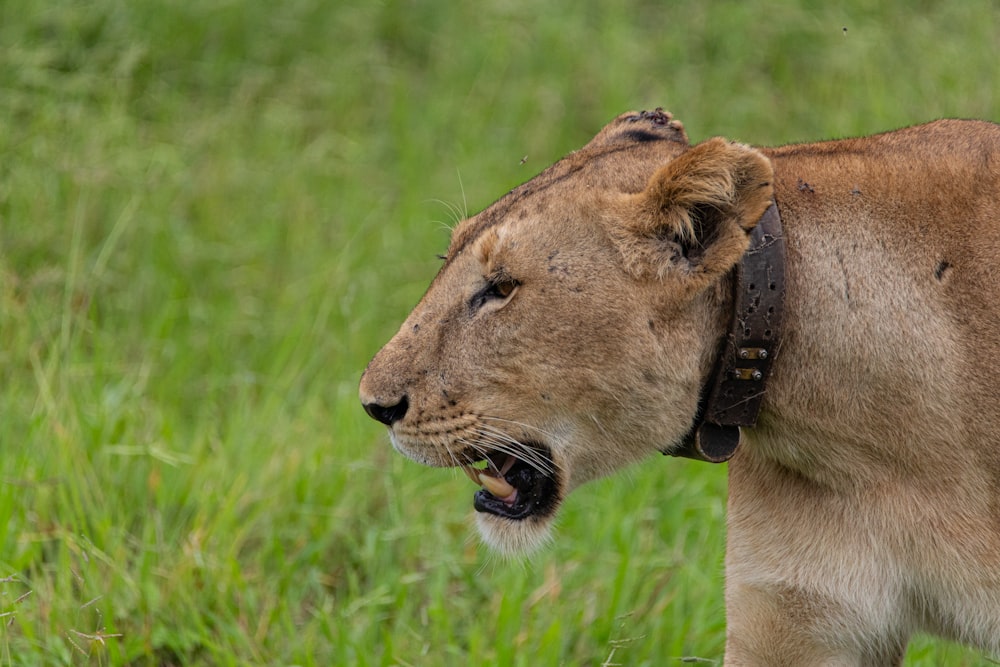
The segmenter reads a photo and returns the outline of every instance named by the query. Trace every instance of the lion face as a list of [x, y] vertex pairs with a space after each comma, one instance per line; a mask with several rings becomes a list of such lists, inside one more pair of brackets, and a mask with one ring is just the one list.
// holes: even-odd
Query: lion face
[[401, 329], [370, 363], [361, 380], [360, 397], [370, 415], [388, 426], [394, 447], [413, 460], [430, 466], [460, 466], [481, 488], [474, 496], [478, 527], [486, 542], [502, 552], [525, 551], [542, 543], [565, 495], [580, 485], [655, 452], [678, 446], [693, 425], [702, 386], [728, 313], [728, 273], [746, 247], [746, 226], [754, 224], [770, 201], [770, 164], [753, 150], [717, 139], [690, 149], [680, 124], [659, 111], [621, 115], [591, 142], [455, 229], [443, 268]]

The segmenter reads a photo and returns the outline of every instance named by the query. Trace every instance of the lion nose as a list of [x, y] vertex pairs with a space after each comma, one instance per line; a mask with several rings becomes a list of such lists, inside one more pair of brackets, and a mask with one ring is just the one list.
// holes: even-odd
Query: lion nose
[[391, 405], [384, 405], [377, 402], [364, 403], [363, 406], [368, 415], [374, 419], [388, 426], [403, 418], [408, 409], [408, 398], [404, 395], [399, 402]]

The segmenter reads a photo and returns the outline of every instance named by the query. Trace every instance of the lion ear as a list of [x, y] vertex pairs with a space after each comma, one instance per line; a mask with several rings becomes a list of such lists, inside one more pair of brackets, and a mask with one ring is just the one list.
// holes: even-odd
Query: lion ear
[[726, 272], [738, 261], [749, 245], [748, 234], [771, 203], [773, 194], [773, 171], [770, 161], [756, 149], [715, 137], [691, 148], [657, 171], [642, 192], [626, 195], [612, 234], [622, 251], [628, 268], [635, 274], [653, 274], [661, 277], [674, 270], [711, 276]]

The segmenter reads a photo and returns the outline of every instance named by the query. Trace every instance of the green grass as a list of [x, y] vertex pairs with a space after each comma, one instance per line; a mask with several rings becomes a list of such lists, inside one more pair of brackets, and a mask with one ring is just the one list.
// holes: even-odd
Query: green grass
[[[469, 525], [472, 486], [459, 474], [422, 468], [399, 457], [357, 404], [356, 383], [366, 361], [394, 331], [433, 275], [457, 211], [474, 211], [584, 142], [619, 111], [663, 105], [683, 120], [694, 140], [718, 134], [760, 144], [872, 132], [943, 116], [1000, 118], [1000, 7], [994, 2], [696, 2], [488, 1], [455, 5], [407, 1], [162, 2], [10, 0], [0, 5], [0, 553], [0, 665], [526, 665], [678, 665], [685, 656], [720, 661], [724, 644], [722, 583], [725, 469], [664, 459], [580, 490], [567, 504], [554, 546], [526, 564], [500, 562], [475, 544]], [[921, 638], [909, 650], [907, 665], [984, 665], [988, 659], [976, 652]]]

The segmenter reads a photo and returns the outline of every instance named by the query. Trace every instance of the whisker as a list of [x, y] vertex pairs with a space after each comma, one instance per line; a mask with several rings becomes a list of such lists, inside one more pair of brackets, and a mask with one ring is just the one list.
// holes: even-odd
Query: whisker
[[464, 438], [458, 439], [467, 445], [475, 451], [482, 454], [484, 458], [488, 459], [488, 455], [498, 451], [502, 453], [516, 456], [518, 458], [524, 458], [524, 453], [523, 448], [519, 448], [506, 441], [487, 434], [477, 433], [475, 441]]
[[466, 464], [471, 466], [484, 459], [488, 459], [488, 455], [496, 449], [482, 444], [477, 440], [470, 440], [464, 437], [456, 438], [456, 442], [466, 445], [470, 449], [482, 455], [481, 458], [470, 458], [467, 454], [462, 457], [466, 459]]
[[530, 464], [541, 471], [551, 473], [557, 467], [553, 461], [536, 449], [514, 438], [508, 434], [488, 426], [481, 426], [479, 430], [483, 439], [497, 445], [503, 444], [509, 448], [504, 452], [512, 454]]
[[478, 433], [482, 441], [490, 444], [495, 450], [514, 456], [543, 473], [550, 474], [554, 471], [553, 462], [535, 449], [515, 439], [510, 435], [487, 426], [478, 428]]
[[[526, 431], [534, 431], [544, 435], [549, 442], [559, 440], [556, 436], [539, 428], [512, 420], [496, 417], [481, 416], [479, 423], [465, 430], [463, 434], [454, 438], [446, 447], [449, 456], [456, 466], [469, 468], [484, 460], [498, 475], [496, 454], [511, 456], [545, 475], [552, 475], [561, 467], [539, 449], [522, 441], [504, 429], [484, 422], [489, 421], [516, 426]], [[457, 453], [453, 450], [461, 448]]]
[[520, 458], [524, 459], [530, 462], [535, 462], [548, 468], [552, 465], [549, 459], [540, 451], [532, 447], [518, 441], [510, 439], [501, 435], [485, 432], [481, 435], [487, 440], [496, 444], [501, 445], [510, 451], [508, 453], [516, 454]]
[[451, 231], [467, 216], [463, 215], [463, 210], [461, 206], [442, 199], [433, 198], [428, 200], [429, 202], [438, 204], [447, 209], [448, 216], [451, 218], [451, 224], [444, 224]]
[[555, 434], [540, 428], [520, 421], [485, 415], [480, 417], [481, 419], [491, 421], [501, 422], [522, 428], [529, 431], [537, 432], [548, 439], [557, 440], [558, 438]]
[[454, 462], [456, 466], [460, 466], [458, 459], [455, 454], [448, 442], [444, 443], [444, 447], [450, 459]]

